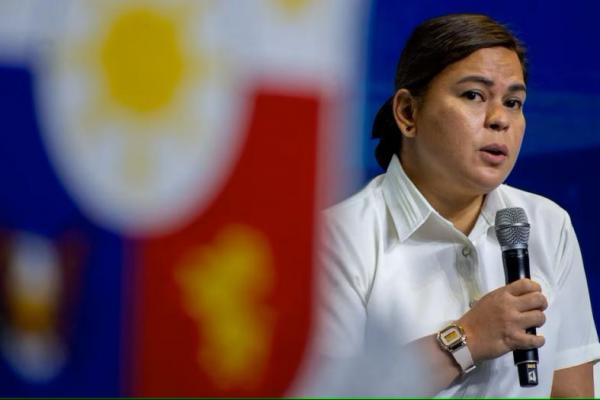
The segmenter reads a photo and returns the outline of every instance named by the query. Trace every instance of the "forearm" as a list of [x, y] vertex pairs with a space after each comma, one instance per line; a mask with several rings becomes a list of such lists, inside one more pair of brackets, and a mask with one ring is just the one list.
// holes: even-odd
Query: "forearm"
[[422, 393], [426, 396], [432, 396], [448, 387], [461, 373], [461, 369], [450, 353], [443, 350], [438, 343], [435, 335], [430, 335], [417, 340], [407, 346], [414, 346], [416, 351], [422, 355], [421, 372], [423, 374], [427, 373], [426, 377], [429, 383], [428, 387], [424, 389], [429, 393]]
[[551, 395], [551, 397], [579, 397], [594, 398], [594, 392], [593, 363], [586, 363], [580, 365], [555, 371], [554, 374]]
[[337, 357], [318, 355], [310, 362], [312, 378], [309, 385], [297, 395], [306, 396], [338, 396], [351, 397], [355, 396], [374, 397], [391, 396], [430, 397], [445, 389], [460, 375], [460, 368], [450, 354], [441, 349], [434, 334], [433, 334], [400, 346], [392, 337], [379, 337], [377, 343], [351, 357]]

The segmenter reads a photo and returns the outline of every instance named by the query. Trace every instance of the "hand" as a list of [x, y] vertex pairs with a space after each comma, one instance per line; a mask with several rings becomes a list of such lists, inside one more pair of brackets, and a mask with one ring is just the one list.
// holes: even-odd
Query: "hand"
[[496, 289], [483, 297], [466, 313], [457, 322], [464, 328], [467, 339], [467, 344], [475, 363], [489, 359], [496, 358], [512, 350], [538, 348], [544, 344], [545, 340], [543, 336], [530, 335], [525, 332], [526, 328], [542, 326], [545, 322], [545, 316], [543, 312], [547, 307], [547, 300], [541, 292], [540, 285], [528, 279], [521, 279], [506, 286]]

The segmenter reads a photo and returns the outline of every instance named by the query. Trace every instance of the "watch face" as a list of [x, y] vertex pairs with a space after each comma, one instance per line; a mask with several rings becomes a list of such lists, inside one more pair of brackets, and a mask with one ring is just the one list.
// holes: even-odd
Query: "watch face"
[[440, 337], [441, 340], [444, 345], [450, 347], [455, 344], [461, 339], [462, 335], [458, 327], [454, 326], [450, 326], [443, 331], [441, 332]]

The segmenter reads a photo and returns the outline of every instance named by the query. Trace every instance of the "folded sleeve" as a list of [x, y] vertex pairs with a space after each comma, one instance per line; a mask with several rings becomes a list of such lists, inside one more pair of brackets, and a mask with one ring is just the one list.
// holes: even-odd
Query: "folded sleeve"
[[562, 229], [557, 254], [557, 273], [555, 306], [560, 308], [561, 321], [559, 329], [557, 351], [554, 370], [572, 367], [600, 359], [600, 346], [592, 312], [590, 299], [582, 257], [577, 239], [570, 220], [567, 214]]

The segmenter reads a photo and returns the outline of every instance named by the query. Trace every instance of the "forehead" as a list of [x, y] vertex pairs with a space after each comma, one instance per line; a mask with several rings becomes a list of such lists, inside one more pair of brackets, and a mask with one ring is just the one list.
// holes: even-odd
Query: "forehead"
[[494, 47], [490, 48], [479, 49], [463, 59], [451, 64], [439, 73], [434, 80], [452, 81], [468, 75], [479, 75], [491, 79], [495, 84], [508, 85], [519, 83], [524, 84], [523, 70], [519, 59], [516, 52], [503, 47]]

